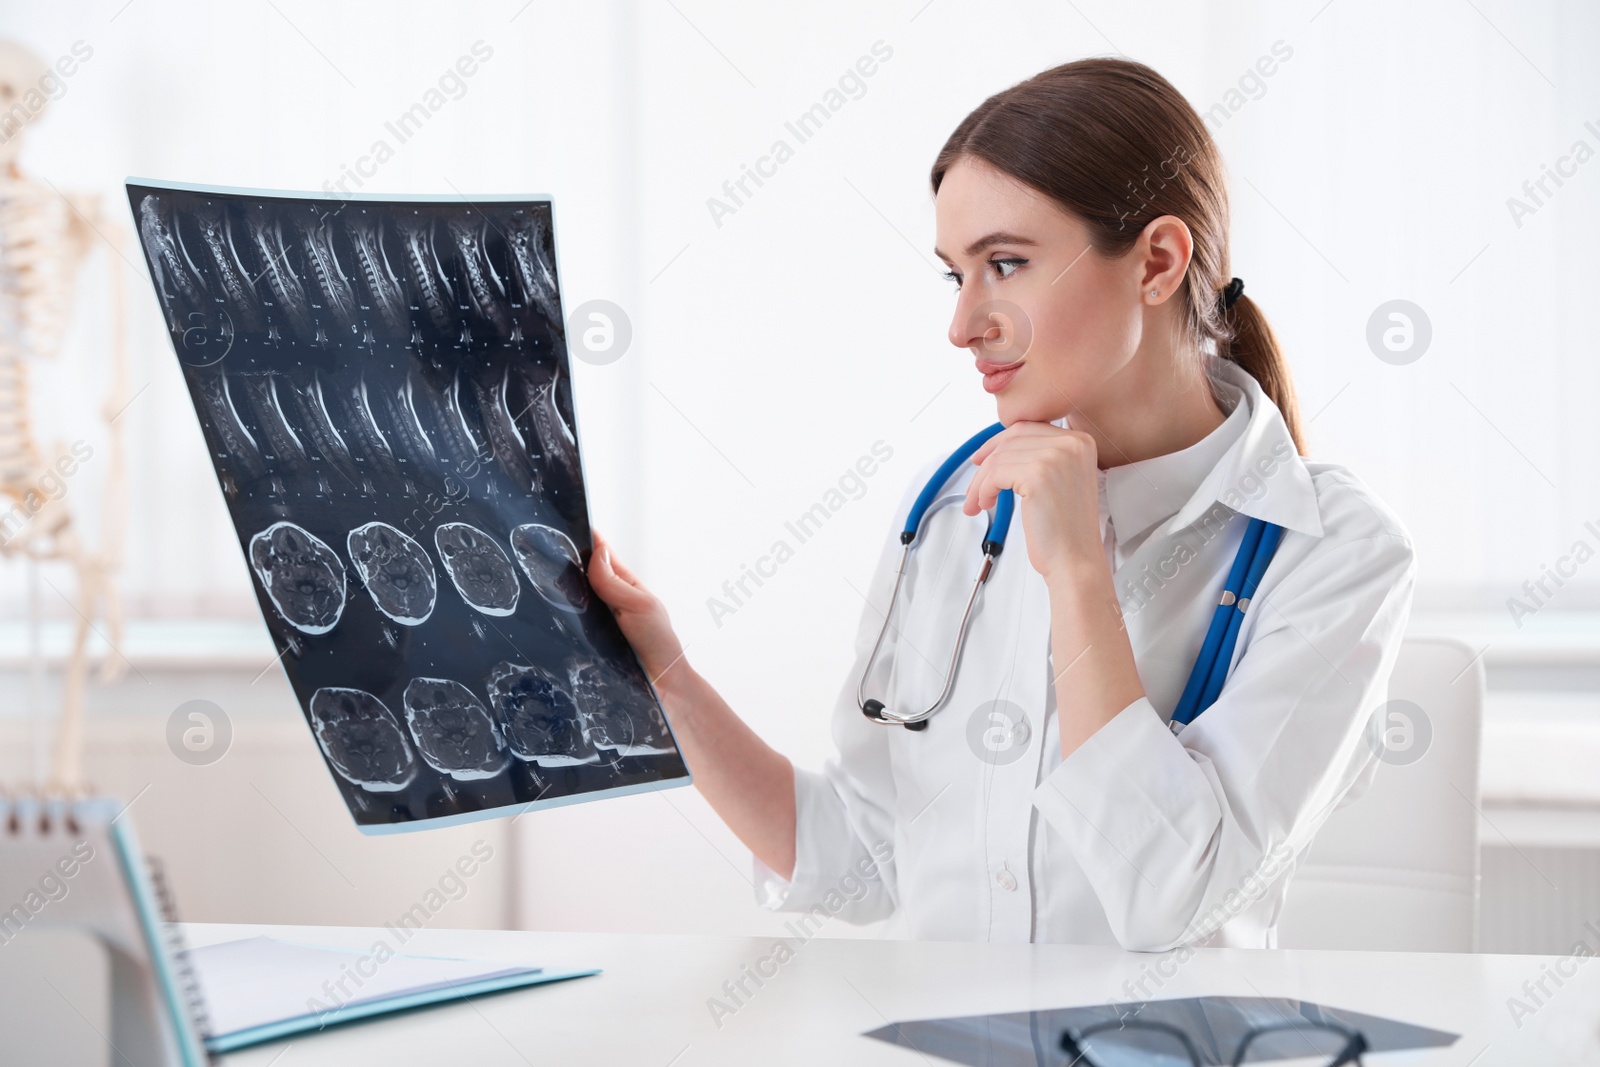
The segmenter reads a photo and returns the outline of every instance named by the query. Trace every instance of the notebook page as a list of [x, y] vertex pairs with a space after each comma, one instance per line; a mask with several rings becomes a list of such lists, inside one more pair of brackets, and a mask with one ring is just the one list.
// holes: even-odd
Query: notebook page
[[539, 972], [542, 968], [481, 961], [393, 953], [385, 944], [366, 951], [308, 945], [261, 936], [188, 950], [186, 955], [203, 988], [212, 1036], [219, 1037], [304, 1016], [325, 1016], [328, 1022], [338, 1021], [342, 1009], [410, 994], [446, 989], [476, 981]]

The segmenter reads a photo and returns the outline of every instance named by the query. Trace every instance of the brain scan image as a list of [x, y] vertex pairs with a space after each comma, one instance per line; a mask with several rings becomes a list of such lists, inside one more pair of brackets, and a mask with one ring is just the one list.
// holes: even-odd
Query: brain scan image
[[341, 776], [362, 789], [373, 792], [394, 792], [404, 789], [417, 775], [419, 763], [397, 720], [384, 704], [373, 694], [354, 688], [323, 687], [313, 694], [309, 707], [314, 733], [328, 761]]
[[585, 740], [576, 704], [566, 682], [540, 667], [501, 662], [490, 671], [486, 684], [491, 707], [501, 723], [510, 749], [519, 759], [548, 767], [595, 763], [599, 761], [599, 753]]
[[411, 626], [421, 625], [432, 614], [437, 598], [437, 578], [433, 562], [422, 545], [394, 526], [374, 521], [350, 531], [347, 537], [347, 549], [352, 563], [375, 604], [382, 613], [398, 623]]
[[459, 594], [470, 606], [487, 615], [508, 616], [514, 613], [520, 594], [520, 584], [514, 567], [496, 540], [480, 529], [464, 523], [454, 522], [440, 525], [434, 533], [435, 544], [446, 571]]
[[673, 741], [667, 724], [652, 700], [615, 667], [599, 661], [580, 665], [571, 672], [572, 691], [580, 714], [584, 734], [597, 749], [610, 750], [621, 756], [650, 755], [673, 751]]
[[[212, 466], [273, 647], [250, 671], [282, 672], [341, 800], [363, 835], [406, 833], [692, 783], [667, 717], [620, 622], [588, 581], [590, 499], [573, 397], [574, 352], [556, 259], [553, 207], [548, 197], [360, 196], [129, 181], [126, 194], [161, 322], [202, 431], [190, 460]], [[616, 352], [626, 347], [628, 325], [618, 318]]]
[[329, 546], [305, 529], [291, 522], [280, 521], [257, 533], [249, 542], [249, 557], [252, 568], [281, 616], [293, 626], [308, 634], [322, 634], [332, 630], [340, 618], [346, 600], [346, 575], [341, 560]]
[[464, 685], [451, 679], [418, 677], [411, 680], [404, 691], [403, 702], [407, 724], [421, 754], [431, 767], [458, 780], [467, 781], [493, 777], [508, 765], [509, 759], [499, 726], [476, 696]]
[[510, 544], [517, 563], [541, 597], [557, 609], [579, 614], [589, 606], [590, 589], [577, 547], [567, 535], [549, 526], [538, 524], [524, 524], [513, 529], [510, 536]]

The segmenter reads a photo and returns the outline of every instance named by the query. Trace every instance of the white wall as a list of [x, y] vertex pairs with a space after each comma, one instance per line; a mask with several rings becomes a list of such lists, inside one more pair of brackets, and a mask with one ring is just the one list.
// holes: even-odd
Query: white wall
[[[1591, 4], [1348, 0], [1277, 3], [824, 2], [783, 7], [704, 0], [557, 3], [208, 5], [116, 0], [87, 9], [37, 6], [8, 13], [5, 30], [51, 58], [82, 37], [97, 50], [48, 120], [31, 132], [30, 169], [115, 200], [124, 174], [242, 185], [313, 189], [340, 172], [475, 39], [494, 46], [495, 57], [366, 190], [554, 193], [567, 303], [605, 296], [629, 311], [635, 347], [611, 366], [577, 365], [577, 395], [595, 522], [670, 606], [694, 662], [771, 743], [812, 767], [828, 753], [827, 716], [844, 675], [872, 554], [911, 470], [993, 416], [965, 360], [943, 337], [953, 296], [935, 270], [927, 168], [949, 130], [988, 94], [1052, 64], [1088, 54], [1123, 52], [1161, 69], [1202, 111], [1226, 100], [1251, 65], [1281, 39], [1293, 52], [1216, 132], [1233, 176], [1233, 263], [1288, 345], [1316, 454], [1347, 463], [1401, 513], [1418, 541], [1422, 605], [1481, 604], [1495, 610], [1576, 540], [1600, 513], [1600, 486], [1587, 470], [1600, 430], [1589, 414], [1600, 374], [1588, 313], [1600, 266], [1580, 253], [1599, 220], [1600, 162], [1589, 162], [1519, 227], [1505, 203], [1581, 138], [1600, 151], [1600, 80], [1591, 58], [1600, 18]], [[542, 813], [524, 820], [523, 922], [586, 928], [777, 929], [750, 904], [747, 854], [691, 790]], [[151, 385], [128, 415], [138, 507], [126, 583], [133, 604], [148, 613], [251, 612], [247, 578], [141, 271], [118, 268], [134, 295], [137, 385]], [[880, 438], [895, 457], [743, 607], [717, 625], [706, 605]], [[1386, 365], [1365, 344], [1367, 317], [1397, 296], [1421, 304], [1433, 323], [1433, 347], [1411, 366]], [[880, 40], [893, 54], [815, 138], [798, 146], [784, 128]], [[91, 366], [104, 328], [89, 309], [45, 413], [60, 428], [86, 424], [71, 368]], [[719, 226], [705, 204], [783, 136], [795, 156]], [[1600, 604], [1599, 563], [1560, 591], [1560, 608]], [[18, 581], [0, 589], [15, 614]]]
[[[131, 444], [133, 521], [123, 588], [135, 613], [169, 615], [254, 612], [254, 602], [222, 501], [133, 236], [122, 180], [132, 176], [262, 188], [323, 189], [386, 139], [395, 153], [359, 190], [455, 194], [536, 191], [556, 197], [565, 296], [576, 303], [600, 294], [629, 303], [637, 267], [630, 214], [633, 92], [622, 4], [534, 5], [514, 19], [518, 4], [452, 5], [443, 21], [435, 4], [288, 3], [231, 5], [140, 0], [123, 4], [12, 7], [0, 28], [51, 62], [81, 40], [93, 53], [25, 137], [24, 168], [66, 190], [99, 193], [112, 224], [125, 230], [126, 259], [100, 243], [85, 275], [84, 302], [66, 360], [40, 373], [40, 420], [45, 434], [100, 443], [91, 409], [102, 397], [107, 277], [127, 287], [132, 314], [133, 391], [144, 390], [121, 419]], [[599, 471], [628, 472], [637, 453], [631, 384], [580, 365], [586, 456]], [[493, 53], [414, 137], [400, 144], [384, 125], [420, 100], [478, 40]], [[102, 465], [90, 462], [69, 490], [92, 524]], [[625, 474], [596, 480], [597, 506], [612, 507], [633, 495]], [[6, 582], [0, 592], [12, 612], [20, 611], [17, 582]]]

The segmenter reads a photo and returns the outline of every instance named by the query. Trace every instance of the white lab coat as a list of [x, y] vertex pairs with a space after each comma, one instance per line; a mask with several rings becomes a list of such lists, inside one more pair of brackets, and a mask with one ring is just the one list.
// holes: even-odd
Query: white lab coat
[[[910, 504], [945, 456], [934, 456], [910, 479], [883, 547], [857, 632], [855, 662], [839, 693], [831, 724], [838, 752], [818, 771], [796, 767], [796, 863], [791, 882], [753, 858], [755, 897], [764, 907], [862, 923], [888, 918], [884, 936], [919, 939], [1101, 943], [1157, 952], [1186, 943], [1270, 948], [1292, 867], [1332, 809], [1364, 789], [1377, 763], [1363, 728], [1385, 694], [1412, 600], [1415, 569], [1411, 539], [1397, 516], [1343, 466], [1300, 458], [1278, 409], [1242, 367], [1222, 359], [1211, 370], [1231, 411], [1223, 426], [1189, 449], [1100, 472], [1102, 532], [1109, 517], [1114, 579], [1145, 695], [1122, 710], [1063, 763], [1056, 721], [1048, 589], [1028, 560], [1020, 507], [1004, 550], [977, 602], [953, 691], [923, 732], [870, 722], [856, 705], [857, 684], [882, 621], [901, 554], [898, 534]], [[957, 502], [926, 516], [867, 693], [899, 711], [921, 711], [938, 695], [989, 515], [964, 516]], [[1247, 515], [1280, 524], [1286, 532], [1242, 623], [1229, 678], [1215, 703], [1177, 737], [1166, 725], [1199, 651]], [[962, 493], [976, 468], [968, 463], [945, 492]]]

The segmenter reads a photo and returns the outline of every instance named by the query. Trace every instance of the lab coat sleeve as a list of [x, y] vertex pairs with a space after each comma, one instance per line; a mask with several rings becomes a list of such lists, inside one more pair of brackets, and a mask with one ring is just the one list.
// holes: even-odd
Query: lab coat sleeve
[[1131, 703], [1048, 774], [1034, 792], [1033, 803], [1065, 840], [1092, 885], [1119, 942], [1127, 949], [1159, 951], [1203, 940], [1290, 870], [1321, 824], [1376, 757], [1363, 735], [1368, 717], [1383, 701], [1413, 597], [1415, 566], [1411, 540], [1391, 527], [1381, 534], [1315, 547], [1278, 586], [1250, 604], [1258, 625], [1214, 704], [1176, 737], [1146, 696]]
[[[856, 702], [857, 687], [885, 617], [902, 553], [899, 535], [904, 518], [919, 491], [938, 466], [937, 459], [916, 472], [894, 512], [895, 520], [882, 546], [859, 619], [854, 642], [855, 660], [839, 691], [832, 714], [832, 734], [838, 752], [825, 761], [821, 772], [795, 766], [796, 857], [791, 879], [786, 880], [752, 856], [756, 902], [770, 911], [823, 911], [851, 923], [863, 924], [886, 918], [896, 909], [895, 865], [893, 857], [895, 790], [888, 743], [891, 727], [867, 721]], [[887, 665], [894, 658], [896, 630], [888, 629], [866, 692], [881, 697]]]

